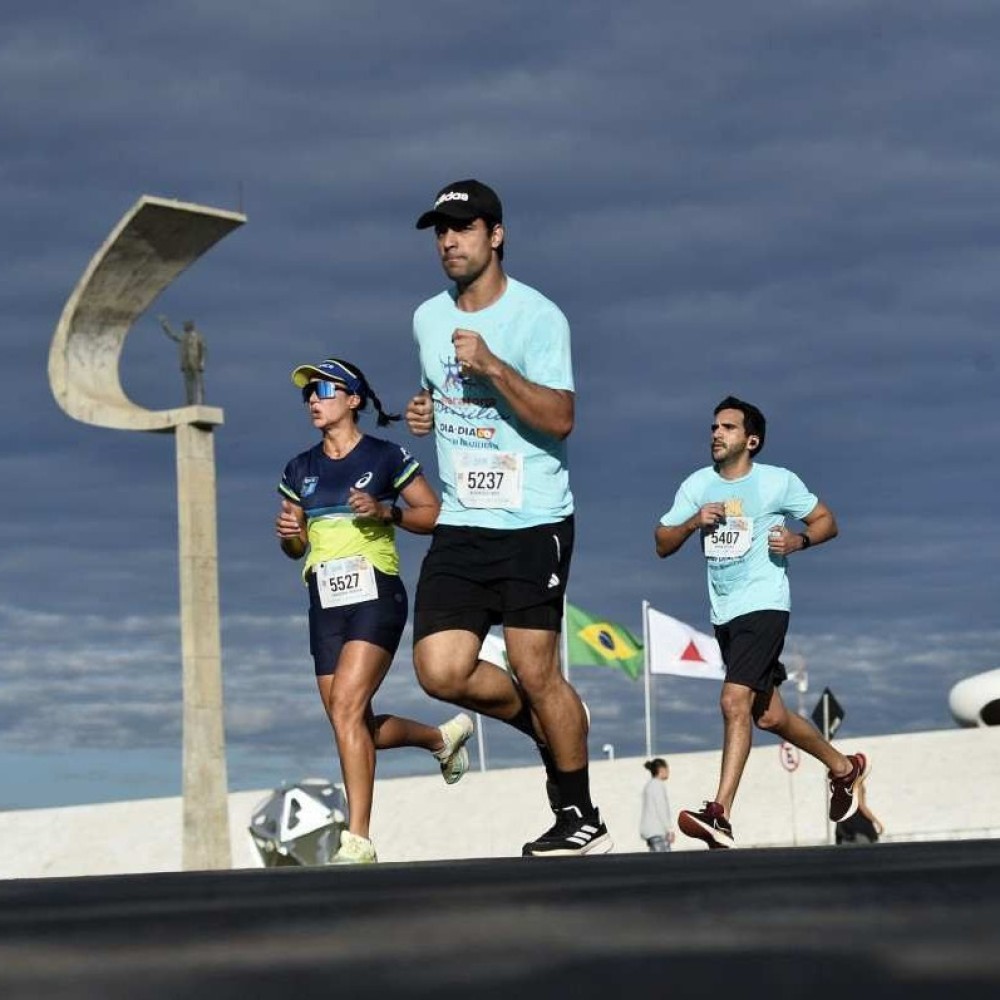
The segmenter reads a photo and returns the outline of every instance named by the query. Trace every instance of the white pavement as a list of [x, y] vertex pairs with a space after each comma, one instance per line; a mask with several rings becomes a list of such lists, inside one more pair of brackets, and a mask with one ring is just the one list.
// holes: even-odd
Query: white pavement
[[[835, 740], [843, 752], [863, 751], [872, 758], [873, 770], [868, 786], [868, 804], [886, 826], [886, 840], [933, 840], [1000, 837], [1000, 727]], [[541, 766], [468, 773], [457, 786], [444, 786], [433, 760], [428, 756], [428, 776], [379, 780], [371, 833], [383, 862], [516, 856], [521, 845], [550, 826]], [[1, 813], [0, 878], [16, 878], [173, 871], [181, 868], [182, 803], [180, 797]], [[737, 843], [742, 847], [814, 845], [827, 843], [825, 775], [821, 766], [805, 757], [792, 772], [786, 769], [778, 742], [757, 735], [732, 817]], [[645, 850], [638, 833], [640, 791], [648, 776], [639, 757], [592, 762], [592, 790], [620, 853]], [[721, 754], [717, 751], [670, 755], [671, 773], [668, 789], [673, 809], [697, 807], [714, 793]], [[229, 794], [232, 864], [238, 868], [260, 866], [246, 829], [253, 809], [271, 789]], [[678, 835], [677, 849], [705, 850], [704, 846]]]

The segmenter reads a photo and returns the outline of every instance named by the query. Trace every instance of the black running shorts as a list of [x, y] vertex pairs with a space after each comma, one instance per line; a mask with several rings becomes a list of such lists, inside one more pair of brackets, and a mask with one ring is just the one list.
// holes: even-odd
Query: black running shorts
[[309, 619], [310, 651], [314, 659], [316, 676], [335, 673], [340, 653], [345, 643], [354, 640], [364, 641], [381, 647], [394, 656], [408, 616], [408, 601], [404, 585], [398, 576], [386, 574], [375, 568], [378, 597], [372, 600], [337, 608], [322, 608], [319, 601], [315, 575], [310, 571], [307, 575], [310, 597]]
[[779, 658], [783, 648], [790, 617], [788, 611], [762, 610], [741, 615], [722, 625], [716, 625], [714, 629], [726, 668], [726, 681], [743, 685], [759, 692], [768, 693], [787, 679], [787, 673]]
[[560, 632], [563, 602], [574, 542], [574, 517], [569, 517], [559, 522], [520, 529], [504, 530], [439, 524], [422, 564], [415, 600], [414, 642], [436, 632], [458, 629], [474, 632], [482, 639], [493, 625]]

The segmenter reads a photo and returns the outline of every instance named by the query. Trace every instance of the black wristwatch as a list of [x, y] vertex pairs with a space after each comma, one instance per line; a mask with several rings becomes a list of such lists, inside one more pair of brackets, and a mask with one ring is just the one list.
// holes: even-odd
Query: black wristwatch
[[397, 526], [401, 524], [403, 511], [402, 508], [397, 505], [393, 504], [390, 509], [390, 519], [393, 524]]
[[803, 542], [802, 549], [807, 549], [811, 546], [812, 542], [810, 538], [806, 532], [800, 532], [799, 535]]

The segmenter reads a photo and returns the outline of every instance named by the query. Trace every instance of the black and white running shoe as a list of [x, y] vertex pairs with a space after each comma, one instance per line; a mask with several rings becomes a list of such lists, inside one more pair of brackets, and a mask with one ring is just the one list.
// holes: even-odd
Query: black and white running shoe
[[579, 856], [591, 854], [604, 854], [613, 850], [613, 842], [597, 810], [590, 814], [584, 814], [574, 806], [560, 808], [556, 824], [535, 841], [525, 844], [522, 850], [522, 856]]

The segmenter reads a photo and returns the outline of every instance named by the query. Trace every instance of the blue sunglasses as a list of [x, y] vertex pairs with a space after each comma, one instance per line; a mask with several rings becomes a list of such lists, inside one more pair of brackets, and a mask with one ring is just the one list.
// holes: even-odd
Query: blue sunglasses
[[336, 383], [329, 381], [313, 381], [302, 387], [302, 397], [304, 402], [308, 403], [314, 393], [321, 400], [331, 399], [335, 398], [338, 389], [347, 391], [345, 387]]

